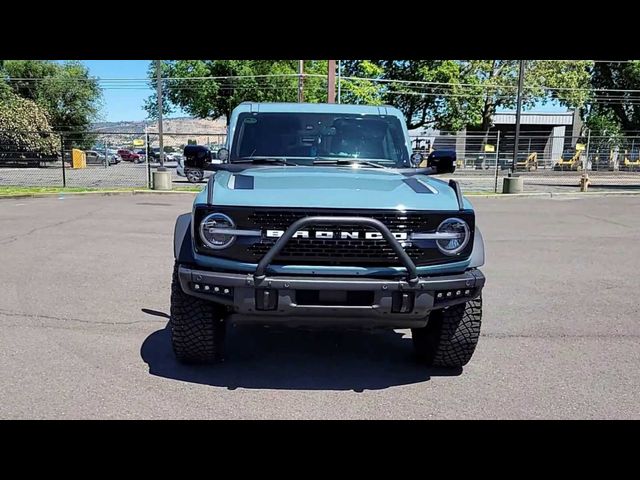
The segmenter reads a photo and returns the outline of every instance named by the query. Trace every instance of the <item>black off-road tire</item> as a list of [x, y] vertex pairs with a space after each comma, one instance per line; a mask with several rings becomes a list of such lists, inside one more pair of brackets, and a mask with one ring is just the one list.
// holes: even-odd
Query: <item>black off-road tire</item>
[[480, 334], [482, 311], [482, 297], [444, 309], [431, 311], [427, 327], [412, 329], [412, 338], [415, 351], [419, 360], [430, 366], [453, 368], [460, 368], [469, 362], [475, 350]]
[[174, 267], [171, 288], [170, 326], [172, 347], [176, 357], [181, 363], [198, 364], [206, 364], [224, 360], [224, 345], [226, 325], [225, 316], [225, 307], [185, 294], [182, 289], [178, 277], [178, 263]]

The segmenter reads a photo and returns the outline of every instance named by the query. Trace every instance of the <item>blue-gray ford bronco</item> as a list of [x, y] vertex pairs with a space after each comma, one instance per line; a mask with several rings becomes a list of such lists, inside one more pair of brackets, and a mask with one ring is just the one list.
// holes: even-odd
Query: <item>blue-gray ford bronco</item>
[[175, 264], [171, 289], [171, 330], [173, 351], [181, 362], [208, 363], [223, 360], [226, 323], [252, 322], [262, 324], [365, 326], [410, 329], [417, 358], [431, 366], [460, 368], [470, 360], [480, 335], [482, 302], [484, 247], [473, 209], [454, 180], [444, 181], [431, 176], [455, 171], [455, 152], [435, 150], [426, 157], [413, 150], [403, 114], [394, 107], [328, 104], [244, 103], [235, 108], [229, 120], [227, 145], [217, 152], [217, 164], [203, 146], [186, 146], [185, 169], [213, 170], [205, 188], [196, 196], [192, 211], [177, 218], [174, 236]]

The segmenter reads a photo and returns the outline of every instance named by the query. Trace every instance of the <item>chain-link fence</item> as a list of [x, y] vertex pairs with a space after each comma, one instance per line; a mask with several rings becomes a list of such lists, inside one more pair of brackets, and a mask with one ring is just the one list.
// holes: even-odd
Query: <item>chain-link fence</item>
[[[411, 137], [414, 150], [426, 153], [434, 149], [454, 149], [457, 154], [457, 169], [451, 177], [457, 179], [465, 192], [502, 192], [502, 178], [513, 172], [523, 177], [524, 190], [532, 192], [578, 191], [582, 174], [588, 173], [591, 189], [620, 190], [640, 189], [640, 136], [609, 137], [590, 135], [579, 137], [549, 135], [548, 132], [529, 132], [520, 136], [518, 154], [514, 165], [514, 134], [466, 132]], [[62, 133], [42, 133], [0, 132], [0, 186], [50, 186], [96, 188], [147, 188], [151, 186], [152, 171], [159, 167], [159, 137], [157, 133], [133, 132], [102, 132]], [[226, 143], [226, 134], [217, 132], [164, 133], [165, 166], [172, 172], [175, 184], [188, 183], [178, 165], [186, 144], [208, 145], [214, 152]]]
[[502, 135], [498, 132], [482, 133], [466, 133], [460, 134], [440, 134], [429, 136], [412, 136], [413, 151], [427, 152], [438, 149], [455, 149], [457, 156], [456, 172], [450, 176], [458, 181], [466, 192], [502, 192], [502, 177], [513, 174], [523, 177], [524, 190], [532, 192], [551, 192], [578, 191], [583, 174], [588, 175], [590, 188], [615, 191], [640, 189], [640, 137], [634, 136], [615, 137], [586, 135], [577, 137], [567, 136], [554, 136], [544, 132], [529, 132], [519, 137], [517, 157], [514, 164], [514, 150], [515, 138], [513, 133]]
[[[74, 133], [0, 132], [0, 186], [27, 187], [133, 188], [151, 188], [152, 171], [160, 166], [159, 134], [155, 133], [135, 132], [102, 132]], [[165, 165], [173, 174], [173, 181], [179, 184], [187, 182], [178, 166], [185, 144], [205, 144], [215, 151], [226, 142], [226, 135], [214, 132], [170, 133], [162, 135], [165, 155]], [[46, 145], [41, 142], [42, 137], [47, 139]]]

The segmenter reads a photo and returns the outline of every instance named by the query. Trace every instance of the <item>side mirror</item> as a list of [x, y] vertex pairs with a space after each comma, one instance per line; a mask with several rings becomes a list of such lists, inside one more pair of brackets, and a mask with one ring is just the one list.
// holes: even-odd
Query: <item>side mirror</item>
[[436, 174], [453, 173], [456, 167], [456, 152], [449, 150], [435, 150], [429, 154], [427, 161], [427, 167], [435, 168]]
[[225, 148], [220, 148], [217, 152], [216, 154], [216, 158], [224, 162], [225, 161], [228, 159], [229, 155], [229, 150]]
[[420, 165], [423, 160], [423, 154], [419, 152], [415, 152], [411, 155], [410, 160], [411, 166], [416, 168]]

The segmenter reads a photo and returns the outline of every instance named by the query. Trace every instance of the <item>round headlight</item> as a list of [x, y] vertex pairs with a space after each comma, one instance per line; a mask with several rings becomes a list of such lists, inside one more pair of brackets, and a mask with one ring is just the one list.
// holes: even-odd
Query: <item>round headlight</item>
[[470, 237], [470, 229], [466, 222], [457, 218], [450, 218], [443, 221], [437, 228], [437, 233], [447, 234], [447, 238], [440, 239], [436, 241], [437, 246], [440, 251], [447, 255], [455, 255], [461, 252], [468, 244]]
[[230, 217], [222, 213], [212, 213], [205, 217], [200, 224], [200, 236], [203, 242], [208, 248], [215, 249], [223, 249], [228, 247], [235, 241], [236, 237], [232, 235], [225, 234], [224, 229], [235, 229], [235, 224]]

